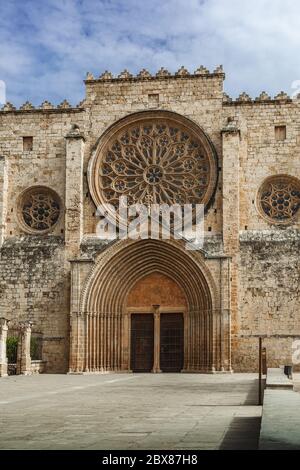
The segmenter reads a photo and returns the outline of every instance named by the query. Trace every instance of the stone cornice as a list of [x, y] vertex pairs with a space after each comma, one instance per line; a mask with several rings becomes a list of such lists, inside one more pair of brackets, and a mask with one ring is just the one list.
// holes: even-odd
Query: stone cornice
[[1, 109], [0, 112], [0, 117], [1, 115], [14, 114], [18, 115], [21, 114], [60, 114], [65, 113], [63, 114], [72, 113], [80, 113], [84, 111], [84, 107], [79, 107], [81, 108], [76, 108], [60, 109], [56, 108], [52, 109], [42, 109], [36, 108], [29, 110], [19, 109], [5, 110]]

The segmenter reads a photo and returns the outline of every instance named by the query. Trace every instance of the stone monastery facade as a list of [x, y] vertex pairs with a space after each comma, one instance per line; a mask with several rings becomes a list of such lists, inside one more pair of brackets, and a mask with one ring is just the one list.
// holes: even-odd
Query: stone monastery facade
[[[174, 76], [162, 68], [154, 77], [144, 69], [136, 77], [125, 71], [116, 78], [106, 71], [99, 79], [87, 74], [85, 99], [75, 108], [65, 101], [56, 107], [46, 101], [37, 109], [27, 102], [19, 109], [8, 103], [0, 110], [0, 316], [8, 320], [8, 331], [19, 322], [33, 322], [32, 330], [41, 336], [42, 355], [46, 373], [123, 371], [174, 372], [256, 371], [258, 362], [258, 336], [263, 335], [269, 368], [291, 363], [292, 342], [300, 336], [300, 259], [300, 98], [292, 99], [282, 92], [272, 99], [264, 91], [256, 100], [243, 93], [234, 101], [223, 93], [224, 72], [220, 66], [213, 73], [201, 67], [192, 74], [182, 67]], [[131, 202], [205, 203], [205, 242], [203, 250], [187, 251], [182, 240], [119, 240], [107, 243], [96, 236], [97, 217], [96, 208], [101, 202], [115, 204], [120, 195], [127, 195]]]

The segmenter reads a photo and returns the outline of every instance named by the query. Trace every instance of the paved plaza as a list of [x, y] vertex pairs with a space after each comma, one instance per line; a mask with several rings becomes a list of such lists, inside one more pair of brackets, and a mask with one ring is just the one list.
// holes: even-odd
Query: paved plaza
[[15, 376], [0, 379], [0, 449], [194, 449], [257, 449], [261, 416], [261, 407], [257, 406], [257, 376], [253, 374], [227, 374], [213, 375], [191, 374], [109, 374], [105, 375], [59, 375]]

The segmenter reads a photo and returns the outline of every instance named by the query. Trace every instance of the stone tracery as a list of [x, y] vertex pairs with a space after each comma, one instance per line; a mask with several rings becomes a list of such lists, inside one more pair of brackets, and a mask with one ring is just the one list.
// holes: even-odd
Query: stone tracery
[[19, 204], [20, 206], [20, 213], [19, 215], [23, 226], [28, 230], [37, 232], [41, 232], [49, 230], [55, 225], [59, 218], [60, 212], [60, 206], [59, 199], [55, 192], [48, 188], [39, 186], [27, 189], [21, 196]]
[[148, 204], [149, 201], [160, 204], [166, 203], [170, 204], [199, 203], [203, 202], [208, 189], [212, 170], [209, 160], [199, 140], [185, 130], [170, 123], [151, 121], [146, 123], [134, 124], [119, 134], [105, 150], [100, 170], [100, 185], [106, 202], [117, 205], [119, 196], [126, 195], [129, 203], [139, 203]]
[[217, 154], [211, 142], [199, 126], [189, 119], [172, 112], [162, 110], [139, 112], [125, 117], [109, 128], [101, 137], [98, 142], [93, 156], [90, 161], [88, 175], [90, 192], [96, 207], [103, 205], [108, 207], [108, 214], [111, 214], [110, 206], [118, 207], [120, 196], [126, 196], [128, 204], [193, 204], [203, 204], [207, 208], [215, 191], [217, 179]]
[[300, 207], [300, 182], [295, 178], [285, 175], [276, 175], [266, 180], [261, 188], [259, 198], [259, 202], [262, 212], [270, 221], [278, 223], [287, 223], [291, 221]]

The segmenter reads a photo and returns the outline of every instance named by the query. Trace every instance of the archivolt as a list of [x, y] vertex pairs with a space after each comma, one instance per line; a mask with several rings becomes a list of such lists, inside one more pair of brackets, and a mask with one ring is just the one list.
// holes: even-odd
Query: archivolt
[[211, 274], [207, 267], [203, 262], [201, 255], [192, 253], [185, 250], [181, 243], [173, 241], [145, 240], [138, 241], [119, 241], [100, 255], [88, 278], [81, 300], [81, 312], [122, 312], [125, 304], [127, 293], [139, 279], [153, 272], [160, 272], [168, 276], [180, 285], [185, 292], [190, 309], [213, 310], [217, 308], [217, 289]]
[[128, 293], [138, 280], [154, 272], [162, 273], [175, 281], [183, 290], [187, 300], [187, 310], [185, 314], [185, 340], [184, 371], [208, 371], [213, 369], [214, 351], [214, 338], [216, 334], [218, 309], [217, 298], [217, 290], [211, 274], [205, 265], [201, 254], [186, 251], [181, 241], [163, 241], [150, 239], [135, 241], [129, 240], [117, 242], [100, 255], [90, 274], [81, 298], [81, 312], [84, 323], [85, 338], [84, 371], [93, 371], [128, 370], [129, 364], [128, 352], [129, 348], [129, 319], [126, 310], [126, 301]]

